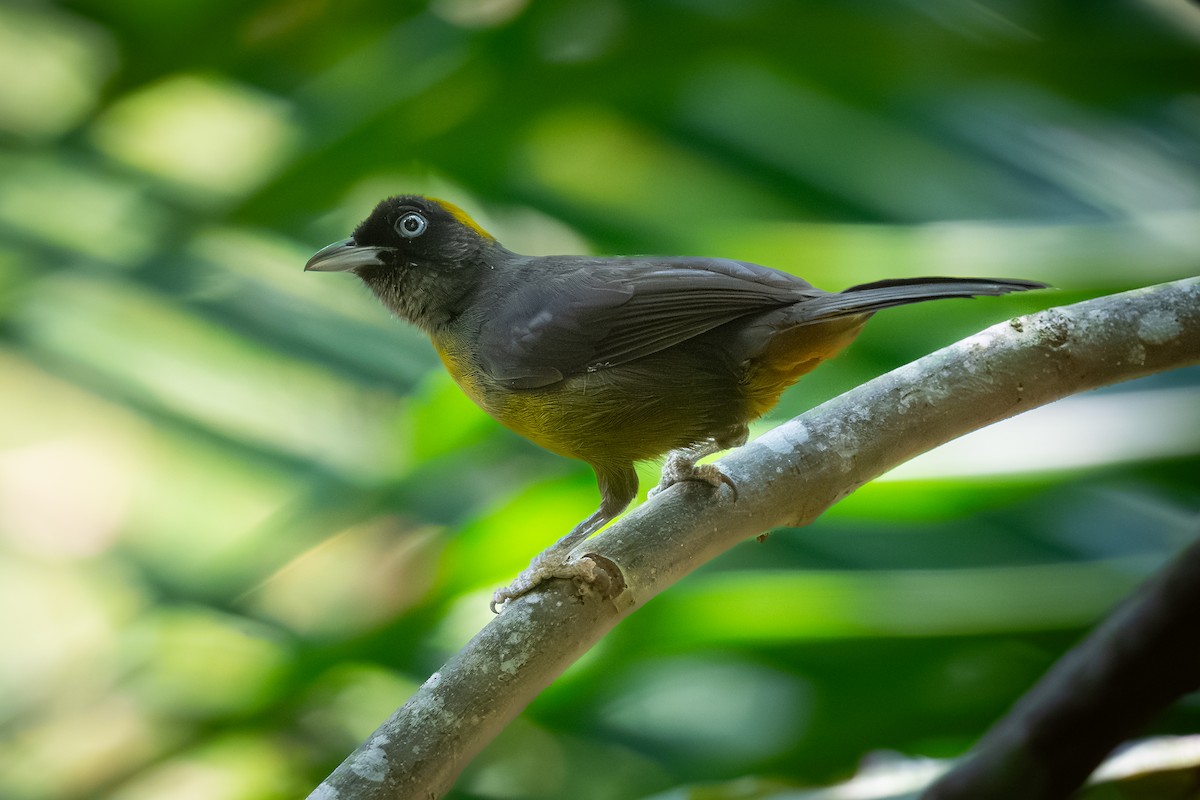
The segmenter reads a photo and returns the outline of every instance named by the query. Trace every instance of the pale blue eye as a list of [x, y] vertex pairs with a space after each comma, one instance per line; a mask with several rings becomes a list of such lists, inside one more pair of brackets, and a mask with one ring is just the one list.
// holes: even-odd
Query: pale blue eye
[[408, 212], [400, 217], [395, 223], [394, 228], [399, 235], [405, 238], [414, 238], [423, 234], [428, 226], [428, 223], [424, 216], [417, 212]]

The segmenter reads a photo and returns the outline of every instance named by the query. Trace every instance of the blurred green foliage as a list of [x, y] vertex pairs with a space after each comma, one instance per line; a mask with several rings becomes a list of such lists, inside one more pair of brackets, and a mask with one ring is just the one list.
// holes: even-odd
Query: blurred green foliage
[[[303, 796], [488, 617], [486, 596], [595, 505], [590, 471], [543, 452], [493, 424], [456, 391], [421, 336], [393, 320], [350, 278], [300, 273], [314, 248], [341, 237], [385, 194], [425, 191], [460, 203], [510, 247], [525, 252], [668, 253], [738, 257], [798, 272], [824, 288], [915, 274], [1023, 276], [1055, 283], [1056, 293], [899, 309], [880, 316], [850, 352], [797, 386], [760, 430], [888, 369], [1014, 314], [1192, 274], [1200, 263], [1200, 10], [1181, 0], [1132, 0], [1079, 4], [1025, 0], [860, 0], [839, 4], [769, 0], [444, 0], [416, 2], [74, 0], [0, 5], [0, 695], [0, 796], [14, 800], [189, 798], [244, 800]], [[844, 778], [869, 751], [956, 755], [1079, 634], [1196, 532], [1200, 446], [1200, 379], [1195, 368], [1075, 399], [951, 446], [859, 491], [815, 525], [737, 548], [640, 611], [546, 693], [462, 777], [455, 798], [631, 798], [749, 774], [799, 786]], [[1200, 706], [1188, 700], [1158, 727], [1195, 730]]]

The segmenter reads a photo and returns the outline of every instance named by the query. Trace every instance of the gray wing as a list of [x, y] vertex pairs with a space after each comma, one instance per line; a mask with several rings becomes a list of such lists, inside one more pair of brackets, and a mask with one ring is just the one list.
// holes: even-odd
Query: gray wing
[[757, 265], [722, 259], [580, 259], [552, 272], [523, 282], [521, 289], [506, 297], [482, 329], [479, 353], [481, 364], [490, 376], [514, 388], [535, 388], [550, 385], [570, 375], [615, 367], [668, 348], [746, 315], [797, 303], [802, 299], [826, 294], [799, 278]]

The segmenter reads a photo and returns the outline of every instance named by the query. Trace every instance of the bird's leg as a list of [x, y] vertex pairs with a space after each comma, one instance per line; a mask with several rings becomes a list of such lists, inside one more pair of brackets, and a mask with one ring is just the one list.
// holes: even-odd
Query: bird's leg
[[612, 518], [604, 514], [603, 506], [575, 527], [572, 531], [534, 558], [526, 569], [521, 572], [509, 585], [495, 591], [490, 606], [493, 613], [499, 613], [499, 608], [509, 601], [527, 593], [543, 582], [551, 578], [576, 579], [586, 584], [594, 580], [595, 563], [587, 557], [572, 561], [568, 556], [574, 547], [601, 528]]
[[594, 583], [596, 563], [588, 557], [571, 559], [571, 551], [621, 513], [636, 496], [638, 481], [632, 464], [615, 467], [592, 465], [596, 472], [602, 499], [600, 507], [553, 545], [534, 558], [528, 567], [524, 570], [507, 586], [495, 591], [489, 608], [496, 614], [505, 603], [527, 593], [549, 578], [575, 579], [582, 586]]
[[705, 441], [669, 453], [663, 467], [660, 483], [648, 493], [651, 497], [684, 480], [701, 481], [717, 488], [722, 484], [728, 485], [733, 491], [736, 499], [737, 489], [731, 479], [727, 476], [714, 464], [696, 464], [700, 459], [726, 449], [743, 446], [748, 438], [748, 429], [744, 424], [732, 428], [720, 435], [712, 437]]

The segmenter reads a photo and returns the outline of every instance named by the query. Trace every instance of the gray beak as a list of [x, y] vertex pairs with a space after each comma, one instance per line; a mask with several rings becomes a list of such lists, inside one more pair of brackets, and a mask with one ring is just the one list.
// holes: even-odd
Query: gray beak
[[384, 264], [379, 255], [382, 248], [357, 245], [352, 238], [336, 242], [321, 249], [310, 258], [304, 267], [305, 271], [347, 271], [366, 266], [376, 266]]

